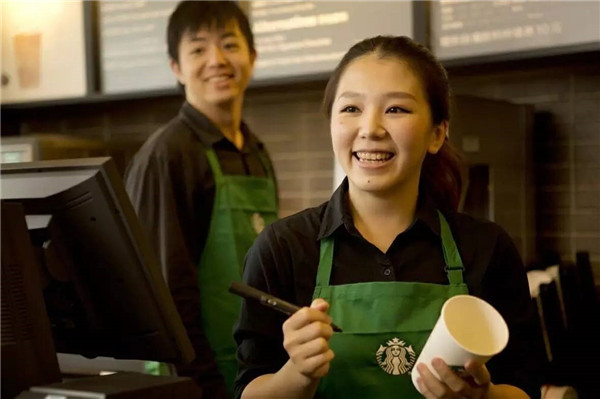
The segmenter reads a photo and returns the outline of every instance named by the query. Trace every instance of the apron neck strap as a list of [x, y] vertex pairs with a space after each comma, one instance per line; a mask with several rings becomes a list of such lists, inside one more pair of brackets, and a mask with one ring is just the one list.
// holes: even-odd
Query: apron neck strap
[[262, 151], [258, 151], [257, 153], [258, 157], [263, 165], [267, 175], [270, 179], [274, 177], [274, 173], [270, 163], [265, 155]]
[[334, 248], [334, 240], [332, 236], [330, 236], [322, 239], [320, 243], [320, 256], [316, 279], [316, 286], [319, 287], [329, 286], [330, 278], [331, 274]]
[[454, 285], [463, 284], [463, 276], [464, 266], [454, 239], [446, 219], [442, 213], [439, 210], [437, 211], [440, 223], [443, 254], [446, 266], [445, 269], [450, 285]]
[[215, 179], [215, 183], [220, 183], [223, 179], [223, 174], [217, 157], [215, 151], [211, 148], [207, 148], [206, 151], [207, 158]]
[[[438, 214], [441, 230], [441, 237], [443, 253], [446, 266], [445, 269], [450, 286], [463, 285], [463, 275], [464, 267], [457, 247], [449, 226], [443, 214], [438, 209]], [[322, 287], [329, 286], [333, 260], [334, 246], [334, 242], [333, 235], [322, 239], [320, 243], [320, 256], [316, 279], [316, 287]]]

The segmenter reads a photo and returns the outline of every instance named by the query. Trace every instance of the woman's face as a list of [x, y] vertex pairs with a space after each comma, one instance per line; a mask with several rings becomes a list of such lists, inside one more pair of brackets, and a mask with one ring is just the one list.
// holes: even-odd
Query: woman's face
[[427, 153], [437, 153], [444, 141], [447, 126], [446, 121], [436, 127], [432, 125], [430, 108], [420, 81], [406, 62], [395, 58], [382, 58], [372, 53], [356, 59], [347, 66], [340, 79], [333, 104], [330, 124], [333, 148], [337, 158], [348, 177], [351, 192], [369, 192], [383, 195], [401, 192], [407, 188], [418, 189], [421, 165]]

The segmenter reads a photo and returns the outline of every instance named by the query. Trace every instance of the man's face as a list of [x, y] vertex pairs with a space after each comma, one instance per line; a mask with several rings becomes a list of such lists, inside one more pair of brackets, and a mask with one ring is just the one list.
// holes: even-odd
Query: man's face
[[243, 100], [243, 95], [248, 85], [254, 66], [255, 54], [250, 52], [245, 38], [236, 21], [232, 21], [223, 29], [201, 29], [196, 32], [188, 31], [183, 35], [178, 48], [179, 61], [171, 61], [171, 67], [179, 82], [185, 86], [186, 99], [193, 105], [201, 110], [209, 109], [216, 106], [223, 106]]

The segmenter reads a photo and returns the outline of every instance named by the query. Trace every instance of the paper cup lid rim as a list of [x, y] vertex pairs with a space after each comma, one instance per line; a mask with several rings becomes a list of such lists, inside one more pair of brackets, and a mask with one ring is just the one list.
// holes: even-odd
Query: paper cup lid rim
[[[488, 353], [482, 352], [477, 355], [484, 356], [493, 356], [501, 352], [506, 346], [508, 342], [509, 338], [509, 331], [506, 322], [500, 313], [490, 304], [486, 301], [480, 298], [473, 295], [468, 295], [462, 294], [460, 295], [456, 295], [448, 298], [442, 307], [441, 313], [441, 317], [445, 318], [445, 312], [449, 303], [454, 300], [468, 297], [477, 301], [481, 303], [486, 307], [499, 316], [502, 321], [503, 340], [502, 345], [499, 345], [500, 349], [496, 351], [492, 351]], [[463, 349], [471, 353], [471, 349], [466, 347], [456, 340], [451, 332], [449, 331], [450, 335], [454, 337], [453, 338], [456, 344]]]

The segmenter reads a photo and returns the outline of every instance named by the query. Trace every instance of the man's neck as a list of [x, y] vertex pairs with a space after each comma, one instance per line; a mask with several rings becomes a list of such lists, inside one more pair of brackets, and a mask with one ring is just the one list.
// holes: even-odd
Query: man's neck
[[228, 103], [216, 105], [208, 104], [197, 104], [192, 98], [187, 98], [187, 101], [196, 109], [203, 114], [220, 130], [223, 135], [239, 149], [243, 148], [244, 142], [244, 138], [240, 128], [242, 116], [242, 99]]

